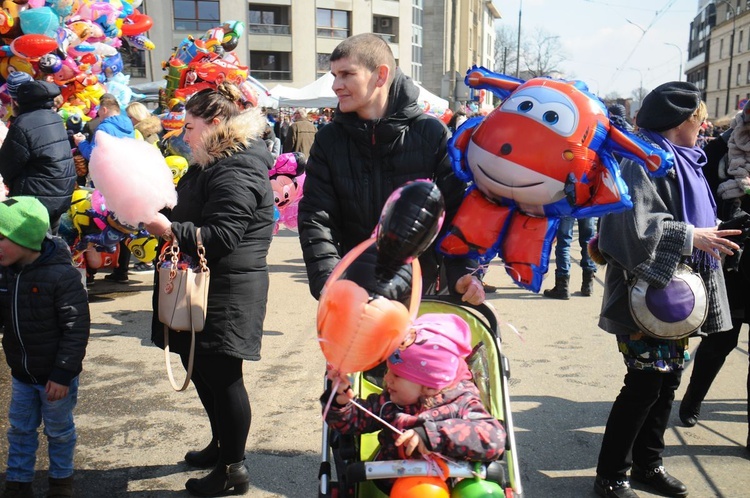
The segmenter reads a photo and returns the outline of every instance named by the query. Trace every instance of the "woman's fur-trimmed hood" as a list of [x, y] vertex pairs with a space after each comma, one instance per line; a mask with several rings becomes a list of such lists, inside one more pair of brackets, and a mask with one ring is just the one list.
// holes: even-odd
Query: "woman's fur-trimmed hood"
[[231, 119], [209, 128], [203, 135], [200, 143], [192, 151], [194, 162], [200, 166], [206, 167], [221, 159], [226, 158], [249, 146], [251, 141], [261, 136], [267, 124], [267, 120], [259, 108], [252, 108]]

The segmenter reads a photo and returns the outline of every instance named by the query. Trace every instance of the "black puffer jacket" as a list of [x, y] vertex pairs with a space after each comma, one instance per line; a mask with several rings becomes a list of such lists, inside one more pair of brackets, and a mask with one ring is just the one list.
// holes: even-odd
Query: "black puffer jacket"
[[[299, 204], [298, 229], [312, 295], [317, 299], [330, 273], [343, 255], [371, 235], [387, 198], [396, 189], [411, 180], [428, 179], [435, 182], [445, 197], [446, 211], [445, 228], [449, 225], [463, 198], [466, 185], [454, 175], [447, 152], [448, 130], [440, 121], [423, 113], [417, 104], [418, 88], [398, 69], [390, 91], [386, 118], [364, 122], [354, 113], [336, 112], [333, 122], [318, 131], [307, 165], [303, 197]], [[433, 245], [420, 259], [425, 291], [436, 282], [438, 256]], [[459, 277], [469, 272], [477, 263], [461, 258], [446, 260], [448, 286], [451, 291]]]
[[[211, 271], [205, 329], [196, 335], [196, 355], [219, 354], [249, 360], [259, 360], [269, 283], [266, 258], [272, 237], [274, 196], [268, 175], [273, 160], [263, 141], [249, 138], [259, 137], [265, 127], [265, 118], [255, 111], [248, 111], [239, 118], [212, 128], [209, 136], [204, 139], [204, 149], [192, 151], [196, 161], [177, 184], [178, 202], [169, 215], [172, 230], [181, 250], [196, 259], [196, 230], [200, 228], [209, 267]], [[170, 331], [170, 349], [181, 354], [188, 353], [191, 333]], [[154, 313], [152, 324], [152, 340], [160, 347], [164, 347], [164, 327], [158, 320], [158, 313]], [[153, 300], [154, 310], [158, 310], [156, 291]]]
[[[51, 109], [55, 85], [44, 82], [22, 85], [19, 91], [19, 114], [10, 127], [0, 150], [0, 174], [8, 187], [10, 196], [27, 195], [36, 197], [44, 204], [50, 215], [50, 221], [54, 225], [69, 207], [72, 193], [76, 186], [76, 173], [67, 133], [61, 117]], [[22, 89], [28, 95], [21, 93]]]
[[90, 330], [90, 317], [87, 294], [81, 280], [81, 274], [73, 265], [70, 251], [62, 238], [45, 238], [40, 256], [32, 263], [20, 269], [12, 267], [4, 268], [0, 272], [0, 313], [4, 327], [2, 343], [7, 362], [14, 377], [22, 382], [43, 385], [49, 380], [62, 385], [69, 385], [71, 379], [81, 372]]

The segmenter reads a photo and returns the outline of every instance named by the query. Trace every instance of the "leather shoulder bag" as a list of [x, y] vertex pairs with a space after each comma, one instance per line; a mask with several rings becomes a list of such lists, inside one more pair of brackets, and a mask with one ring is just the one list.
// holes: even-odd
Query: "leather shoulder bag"
[[[210, 273], [206, 260], [200, 230], [196, 231], [198, 262], [193, 268], [190, 263], [180, 259], [180, 250], [177, 240], [173, 239], [172, 244], [165, 246], [159, 257], [158, 270], [159, 275], [158, 306], [159, 319], [164, 325], [164, 350], [168, 377], [173, 388], [178, 391], [184, 391], [189, 384], [193, 368], [195, 345], [195, 333], [202, 331], [205, 325], [210, 277]], [[169, 330], [192, 333], [186, 377], [181, 387], [175, 382], [169, 355]]]

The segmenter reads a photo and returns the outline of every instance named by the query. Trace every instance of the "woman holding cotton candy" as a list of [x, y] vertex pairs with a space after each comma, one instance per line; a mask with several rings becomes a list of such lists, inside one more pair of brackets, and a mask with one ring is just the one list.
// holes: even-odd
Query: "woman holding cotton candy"
[[[212, 438], [203, 450], [187, 452], [184, 460], [193, 467], [213, 467], [213, 471], [202, 479], [189, 479], [185, 485], [189, 492], [201, 496], [217, 496], [232, 488], [237, 492], [247, 491], [250, 477], [244, 463], [244, 453], [251, 420], [251, 410], [242, 374], [244, 360], [259, 360], [269, 281], [266, 258], [272, 237], [274, 198], [267, 172], [273, 165], [272, 157], [260, 137], [266, 125], [265, 119], [257, 108], [241, 112], [239, 90], [234, 85], [223, 83], [216, 88], [197, 92], [186, 104], [185, 140], [190, 147], [194, 162], [177, 185], [178, 201], [168, 216], [160, 215], [146, 225], [149, 232], [168, 240], [176, 239], [182, 252], [195, 257], [197, 253], [197, 232], [199, 228], [211, 273], [205, 329], [196, 336], [195, 364], [192, 379], [211, 424]], [[180, 354], [185, 364], [188, 357], [190, 334], [169, 333], [170, 348]], [[154, 313], [152, 340], [163, 348], [163, 326]], [[154, 311], [158, 307], [154, 293]]]
[[628, 471], [632, 470], [630, 477], [667, 496], [687, 496], [687, 487], [665, 470], [662, 454], [665, 448], [664, 435], [683, 368], [688, 339], [664, 340], [644, 335], [630, 314], [625, 272], [642, 279], [655, 288], [664, 289], [683, 261], [701, 276], [706, 286], [709, 310], [700, 332], [707, 334], [731, 329], [731, 320], [720, 260], [722, 254], [731, 254], [738, 246], [726, 238], [741, 233], [735, 230], [719, 230], [715, 204], [707, 182], [701, 170], [706, 161], [705, 153], [696, 144], [698, 133], [707, 113], [698, 88], [688, 82], [670, 82], [659, 86], [646, 96], [636, 121], [641, 137], [674, 154], [674, 167], [662, 178], [652, 178], [642, 168], [626, 160], [622, 164], [622, 173], [634, 203], [633, 209], [601, 217], [598, 247], [608, 264], [599, 327], [617, 336], [617, 344], [627, 367], [624, 384], [612, 407], [606, 426], [596, 472], [595, 491], [602, 497], [638, 498], [630, 486]]

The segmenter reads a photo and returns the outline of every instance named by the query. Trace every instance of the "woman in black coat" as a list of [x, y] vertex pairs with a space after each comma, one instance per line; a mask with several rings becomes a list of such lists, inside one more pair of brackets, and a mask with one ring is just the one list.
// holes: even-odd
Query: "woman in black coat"
[[[238, 493], [248, 489], [249, 476], [244, 464], [244, 451], [250, 425], [251, 410], [242, 375], [243, 360], [259, 360], [269, 281], [266, 259], [272, 236], [273, 224], [273, 194], [268, 175], [273, 161], [263, 141], [258, 140], [267, 123], [256, 108], [242, 113], [238, 105], [240, 93], [232, 84], [220, 84], [217, 90], [202, 90], [186, 103], [185, 141], [190, 146], [194, 162], [177, 186], [178, 203], [167, 217], [160, 215], [147, 226], [148, 231], [165, 239], [177, 239], [181, 251], [195, 258], [197, 253], [196, 231], [199, 227], [211, 274], [205, 330], [197, 335], [192, 380], [211, 423], [212, 439], [204, 450], [187, 452], [186, 463], [198, 467], [216, 467], [205, 478], [187, 480], [186, 489], [200, 496], [216, 496], [232, 488]], [[190, 334], [169, 331], [170, 348], [180, 354], [183, 364], [187, 364]], [[151, 339], [162, 348], [164, 327], [154, 313]], [[157, 310], [157, 295], [155, 291], [153, 308]]]

